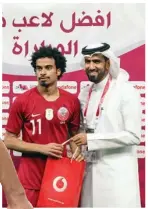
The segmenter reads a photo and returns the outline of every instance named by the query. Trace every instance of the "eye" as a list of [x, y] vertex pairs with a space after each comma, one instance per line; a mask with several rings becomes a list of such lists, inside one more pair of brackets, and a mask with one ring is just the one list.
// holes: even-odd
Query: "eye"
[[48, 70], [51, 70], [53, 66], [51, 65], [50, 65], [46, 66], [47, 71]]
[[36, 70], [39, 71], [43, 70], [42, 69], [40, 66], [36, 66]]
[[89, 64], [90, 62], [90, 60], [85, 60], [85, 64]]
[[101, 63], [101, 61], [99, 60], [93, 60], [94, 63], [97, 64]]

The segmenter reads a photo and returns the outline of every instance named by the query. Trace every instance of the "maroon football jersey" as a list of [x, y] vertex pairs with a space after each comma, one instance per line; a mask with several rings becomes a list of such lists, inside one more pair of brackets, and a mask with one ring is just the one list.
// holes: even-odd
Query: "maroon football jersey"
[[[15, 100], [10, 110], [8, 121], [6, 128], [7, 131], [12, 133], [19, 134], [22, 130], [22, 140], [26, 142], [41, 144], [56, 143], [62, 143], [68, 139], [68, 130], [73, 131], [78, 131], [80, 123], [80, 104], [78, 98], [74, 95], [59, 88], [60, 97], [54, 101], [49, 101], [45, 100], [43, 96], [39, 92], [36, 87], [18, 96]], [[25, 188], [32, 189], [40, 189], [40, 186], [44, 170], [47, 157], [43, 155], [36, 153], [23, 153], [21, 159], [18, 174], [20, 178], [21, 182]], [[66, 155], [65, 150], [63, 155]]]

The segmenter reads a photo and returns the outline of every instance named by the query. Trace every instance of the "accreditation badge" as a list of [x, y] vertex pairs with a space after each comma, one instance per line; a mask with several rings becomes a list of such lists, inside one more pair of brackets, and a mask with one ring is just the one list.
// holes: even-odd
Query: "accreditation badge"
[[94, 129], [90, 128], [87, 128], [86, 131], [86, 133], [94, 133]]
[[53, 109], [49, 109], [51, 108], [45, 110], [45, 118], [48, 120], [52, 120], [53, 118]]

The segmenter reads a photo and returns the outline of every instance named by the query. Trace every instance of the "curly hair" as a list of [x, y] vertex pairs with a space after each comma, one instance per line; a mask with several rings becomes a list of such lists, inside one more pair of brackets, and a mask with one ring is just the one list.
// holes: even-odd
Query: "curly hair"
[[32, 53], [30, 61], [31, 61], [31, 65], [34, 69], [35, 73], [36, 71], [36, 61], [41, 58], [46, 58], [44, 57], [53, 58], [55, 60], [55, 64], [57, 69], [60, 69], [61, 73], [59, 77], [58, 75], [58, 81], [62, 76], [65, 71], [66, 73], [66, 64], [67, 60], [66, 59], [58, 49], [53, 47], [53, 48], [50, 46], [43, 46], [45, 47], [40, 47], [38, 51]]

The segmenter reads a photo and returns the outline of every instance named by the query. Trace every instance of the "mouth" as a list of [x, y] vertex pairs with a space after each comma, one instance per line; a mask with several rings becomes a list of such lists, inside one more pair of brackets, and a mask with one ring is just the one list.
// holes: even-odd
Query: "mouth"
[[45, 81], [49, 78], [39, 78], [39, 80], [44, 81]]
[[98, 75], [98, 72], [94, 71], [90, 72], [89, 71], [89, 75], [96, 76], [94, 75]]

